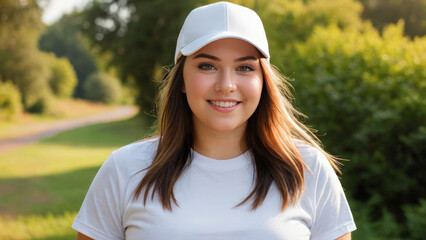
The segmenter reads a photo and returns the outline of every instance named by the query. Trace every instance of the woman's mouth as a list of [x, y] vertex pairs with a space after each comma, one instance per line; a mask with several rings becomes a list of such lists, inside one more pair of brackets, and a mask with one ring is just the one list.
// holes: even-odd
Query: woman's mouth
[[239, 103], [235, 101], [208, 101], [211, 103], [215, 106], [221, 107], [223, 108], [227, 108], [236, 106]]
[[208, 100], [209, 104], [217, 111], [222, 113], [226, 113], [234, 111], [241, 103], [241, 102], [233, 100], [232, 101], [222, 100]]

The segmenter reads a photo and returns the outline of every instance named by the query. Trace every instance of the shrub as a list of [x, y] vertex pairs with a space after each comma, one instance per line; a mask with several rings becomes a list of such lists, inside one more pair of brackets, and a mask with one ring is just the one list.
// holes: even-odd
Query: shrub
[[4, 54], [11, 57], [4, 61], [0, 65], [0, 73], [4, 79], [10, 80], [18, 89], [21, 94], [22, 101], [25, 111], [30, 108], [45, 95], [49, 93], [50, 89], [48, 83], [49, 73], [50, 73], [47, 61], [46, 62], [43, 53], [26, 51], [22, 49], [19, 49], [14, 52], [14, 56], [8, 53]]
[[415, 240], [419, 240], [424, 239], [424, 238], [426, 234], [426, 199], [420, 199], [420, 203], [417, 205], [410, 205], [404, 206], [404, 210], [407, 221], [407, 225], [409, 234], [410, 235], [410, 239]]
[[[400, 225], [395, 219], [394, 215], [387, 210], [383, 208], [378, 210], [371, 207], [371, 203], [375, 201], [374, 198], [366, 202], [356, 202], [352, 201], [350, 202], [355, 221], [357, 226], [357, 230], [352, 234], [352, 239], [385, 240], [383, 239], [392, 240], [399, 240], [406, 239], [399, 237], [403, 229]], [[382, 215], [382, 217], [373, 220], [370, 213], [380, 211]]]
[[52, 103], [54, 100], [53, 96], [50, 94], [45, 94], [36, 100], [27, 110], [28, 112], [33, 113], [48, 114], [46, 115], [52, 114]]
[[[285, 47], [298, 41], [305, 41], [312, 33], [315, 27], [320, 26], [327, 26], [333, 23], [342, 28], [350, 28], [359, 27], [361, 24], [360, 16], [362, 11], [362, 5], [358, 2], [351, 0], [330, 0], [326, 1], [320, 0], [294, 0], [290, 1], [274, 0], [267, 0], [265, 1], [255, 1], [255, 5], [260, 4], [258, 11], [264, 23], [267, 33], [269, 37], [270, 49], [273, 54], [272, 60], [279, 58]], [[245, 4], [248, 1], [240, 1]]]
[[60, 98], [67, 98], [71, 97], [77, 84], [77, 77], [72, 65], [70, 63], [67, 58], [56, 58], [53, 54], [49, 54], [49, 61], [51, 73], [49, 80], [49, 84], [53, 94]]
[[8, 21], [0, 21], [0, 74], [3, 79], [10, 81], [16, 86], [21, 94], [21, 101], [25, 109], [29, 108], [34, 104], [49, 91], [48, 81], [49, 73], [49, 67], [43, 53], [38, 50], [36, 45], [40, 26], [37, 12], [39, 10], [33, 2], [27, 6], [22, 5], [18, 2], [14, 1], [1, 1], [2, 5], [7, 2], [6, 7], [0, 7], [0, 15], [4, 17]]
[[86, 98], [92, 101], [98, 102], [102, 102], [108, 104], [113, 104], [118, 102], [120, 98], [120, 94], [121, 88], [119, 81], [115, 78], [107, 74], [102, 72], [98, 72], [91, 75], [89, 77], [85, 82], [84, 87], [83, 85], [85, 96]]
[[16, 116], [22, 112], [23, 106], [22, 106], [20, 93], [16, 87], [10, 82], [1, 82], [1, 78], [0, 81], [0, 121], [3, 120], [9, 120], [7, 121], [13, 120]]
[[412, 41], [403, 36], [403, 21], [384, 29], [382, 37], [369, 25], [364, 25], [361, 30], [349, 29], [343, 30], [334, 25], [316, 28], [306, 42], [300, 42], [288, 47], [280, 60], [286, 68], [287, 72], [293, 72], [296, 79], [293, 83], [295, 90], [296, 104], [309, 118], [309, 124], [320, 130], [320, 134], [327, 133], [322, 139], [330, 152], [351, 160], [344, 167], [343, 183], [356, 200], [365, 202], [373, 197], [371, 217], [373, 221], [383, 218], [383, 209], [387, 209], [399, 223], [404, 220], [403, 205], [416, 203], [419, 197], [425, 196], [426, 179], [424, 175], [426, 152], [426, 99], [423, 95], [426, 91], [426, 38], [418, 38]]

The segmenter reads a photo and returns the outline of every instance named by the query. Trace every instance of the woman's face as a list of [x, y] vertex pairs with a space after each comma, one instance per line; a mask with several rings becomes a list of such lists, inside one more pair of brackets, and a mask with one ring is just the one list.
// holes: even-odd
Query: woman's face
[[237, 39], [228, 38], [215, 41], [207, 45], [195, 53], [187, 57], [183, 68], [184, 88], [181, 90], [186, 94], [187, 100], [193, 114], [194, 130], [207, 133], [214, 131], [221, 132], [226, 131], [237, 131], [244, 132], [246, 127], [247, 121], [256, 109], [259, 103], [261, 95], [263, 82], [263, 76], [260, 64], [260, 59], [261, 55], [256, 48], [247, 42]]

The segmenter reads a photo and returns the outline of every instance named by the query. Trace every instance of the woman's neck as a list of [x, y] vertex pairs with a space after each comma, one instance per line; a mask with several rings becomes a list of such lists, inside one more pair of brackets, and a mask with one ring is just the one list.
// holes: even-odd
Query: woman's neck
[[198, 132], [196, 126], [194, 129], [195, 134], [194, 139], [194, 150], [200, 154], [207, 157], [219, 160], [230, 159], [239, 156], [247, 150], [243, 141], [246, 126], [241, 126], [240, 128], [230, 131], [222, 132], [211, 130], [211, 131], [204, 129]]

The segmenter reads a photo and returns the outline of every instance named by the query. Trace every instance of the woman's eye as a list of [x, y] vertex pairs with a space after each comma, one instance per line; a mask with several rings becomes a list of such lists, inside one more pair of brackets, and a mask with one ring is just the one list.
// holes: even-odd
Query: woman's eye
[[198, 67], [199, 69], [208, 71], [215, 70], [215, 67], [211, 64], [207, 64], [203, 63], [205, 64], [200, 64]]
[[240, 71], [245, 72], [253, 71], [253, 68], [250, 66], [241, 66], [236, 70]]

